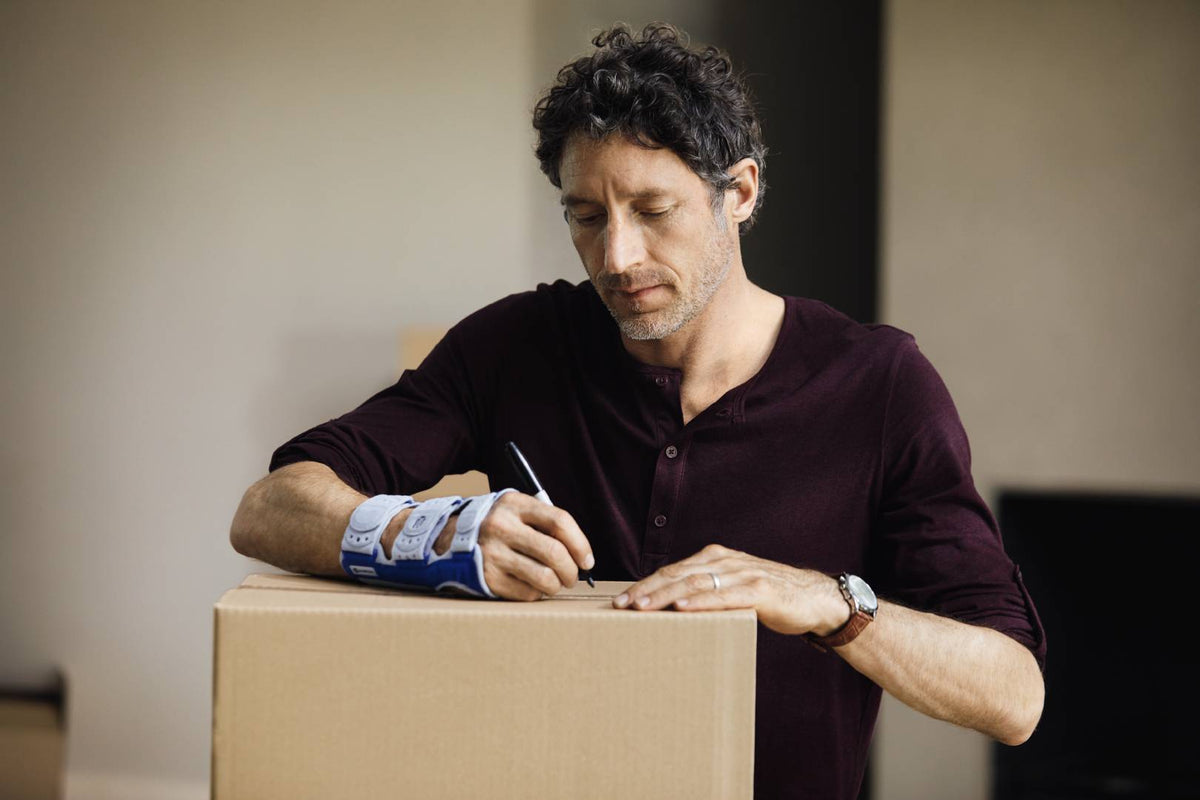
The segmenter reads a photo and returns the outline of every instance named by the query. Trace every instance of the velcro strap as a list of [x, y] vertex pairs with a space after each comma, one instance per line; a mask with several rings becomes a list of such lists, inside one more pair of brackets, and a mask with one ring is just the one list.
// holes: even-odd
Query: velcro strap
[[418, 505], [413, 498], [403, 495], [375, 495], [362, 502], [352, 513], [343, 537], [341, 548], [343, 552], [355, 553], [374, 558], [381, 537], [388, 524], [400, 511]]
[[[408, 517], [393, 546], [390, 561], [426, 561], [438, 536], [445, 527], [451, 515], [462, 504], [462, 498], [458, 496], [433, 498], [417, 505]], [[384, 563], [388, 563], [381, 554], [380, 559]]]
[[494, 493], [473, 497], [468, 499], [464, 508], [459, 515], [456, 525], [455, 534], [451, 542], [450, 552], [471, 552], [476, 546], [478, 539], [480, 526], [498, 499], [506, 494], [517, 490], [509, 488]]

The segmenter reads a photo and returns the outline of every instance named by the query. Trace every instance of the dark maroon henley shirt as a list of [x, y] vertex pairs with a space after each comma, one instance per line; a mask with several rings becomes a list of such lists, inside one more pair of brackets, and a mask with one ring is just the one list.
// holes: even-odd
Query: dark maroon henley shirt
[[[682, 422], [679, 370], [641, 364], [625, 351], [615, 324], [589, 283], [557, 282], [492, 303], [454, 326], [423, 363], [353, 411], [299, 435], [275, 452], [270, 469], [301, 461], [320, 461], [363, 494], [410, 494], [426, 489], [446, 475], [480, 469], [495, 489], [516, 484], [504, 459], [504, 442], [518, 442], [555, 503], [573, 515], [593, 545], [596, 579], [635, 581], [714, 542], [785, 564], [863, 576], [882, 598], [1004, 632], [1044, 659], [1044, 633], [1018, 570], [1004, 552], [996, 523], [973, 485], [967, 437], [943, 382], [907, 333], [885, 325], [861, 325], [819, 302], [789, 296], [779, 339], [758, 375], [729, 391], [686, 425]], [[781, 635], [759, 625], [754, 787], [758, 798], [854, 798], [861, 781], [882, 690], [833, 654], [820, 652], [798, 637]]]

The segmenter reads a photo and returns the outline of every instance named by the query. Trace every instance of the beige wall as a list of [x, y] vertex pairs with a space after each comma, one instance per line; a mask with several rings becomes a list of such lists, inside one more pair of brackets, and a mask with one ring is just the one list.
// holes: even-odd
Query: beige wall
[[[1186, 0], [1031, 0], [979, 3], [895, 0], [888, 11], [883, 259], [883, 317], [912, 332], [949, 384], [971, 437], [977, 482], [989, 497], [1002, 487], [1060, 487], [1197, 493], [1200, 489], [1200, 325], [1200, 46], [1200, 4]], [[983, 798], [988, 775], [984, 739], [925, 721], [891, 701], [881, 718], [878, 775], [884, 800]]]
[[270, 451], [292, 434], [345, 410], [394, 379], [398, 331], [406, 324], [447, 325], [488, 302], [541, 280], [584, 276], [559, 223], [557, 202], [533, 160], [529, 111], [558, 62], [585, 49], [593, 30], [620, 18], [638, 25], [656, 17], [700, 27], [705, 3], [552, 3], [547, 0], [301, 0], [224, 3], [5, 0], [0, 5], [0, 359], [3, 373], [0, 504], [5, 522], [0, 553], [0, 684], [34, 680], [53, 665], [65, 668], [70, 682], [68, 793], [71, 798], [206, 798], [210, 727], [211, 605], [253, 565], [230, 550], [225, 533], [242, 490], [264, 472]]
[[446, 323], [531, 281], [529, 219], [536, 164], [530, 155], [532, 14], [529, 2], [117, 2], [35, 2], [0, 4], [0, 305], [0, 350], [4, 371], [0, 561], [0, 679], [22, 678], [53, 664], [65, 666], [70, 680], [70, 784], [73, 797], [207, 797], [212, 603], [251, 566], [228, 546], [226, 531], [243, 488], [263, 473], [272, 448], [303, 428], [341, 412], [394, 378], [397, 333], [403, 321]]

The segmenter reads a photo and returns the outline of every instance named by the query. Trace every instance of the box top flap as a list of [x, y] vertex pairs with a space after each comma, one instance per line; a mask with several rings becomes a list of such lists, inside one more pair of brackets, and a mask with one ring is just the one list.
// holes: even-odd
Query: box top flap
[[[611, 599], [632, 584], [626, 581], [597, 581], [594, 589], [583, 581], [553, 597], [534, 602], [518, 603], [443, 596], [363, 585], [340, 580], [298, 575], [256, 573], [246, 577], [240, 586], [225, 593], [216, 604], [217, 611], [240, 609], [252, 610], [343, 611], [373, 612], [398, 610], [434, 613], [512, 615], [516, 613], [540, 615], [579, 614], [626, 614], [637, 615], [669, 613], [682, 619], [699, 615], [670, 612], [633, 612], [613, 609]], [[715, 614], [756, 617], [750, 608], [708, 613], [703, 616]]]

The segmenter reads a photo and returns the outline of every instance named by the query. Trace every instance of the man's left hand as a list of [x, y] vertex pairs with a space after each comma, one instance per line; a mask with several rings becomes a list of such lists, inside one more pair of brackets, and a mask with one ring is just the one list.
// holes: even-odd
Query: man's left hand
[[741, 608], [753, 608], [764, 625], [780, 633], [828, 635], [848, 621], [850, 612], [834, 578], [817, 571], [789, 566], [712, 544], [691, 557], [666, 566], [633, 585], [613, 601], [614, 607], [635, 610], [657, 610], [672, 607], [680, 611], [701, 611]]

